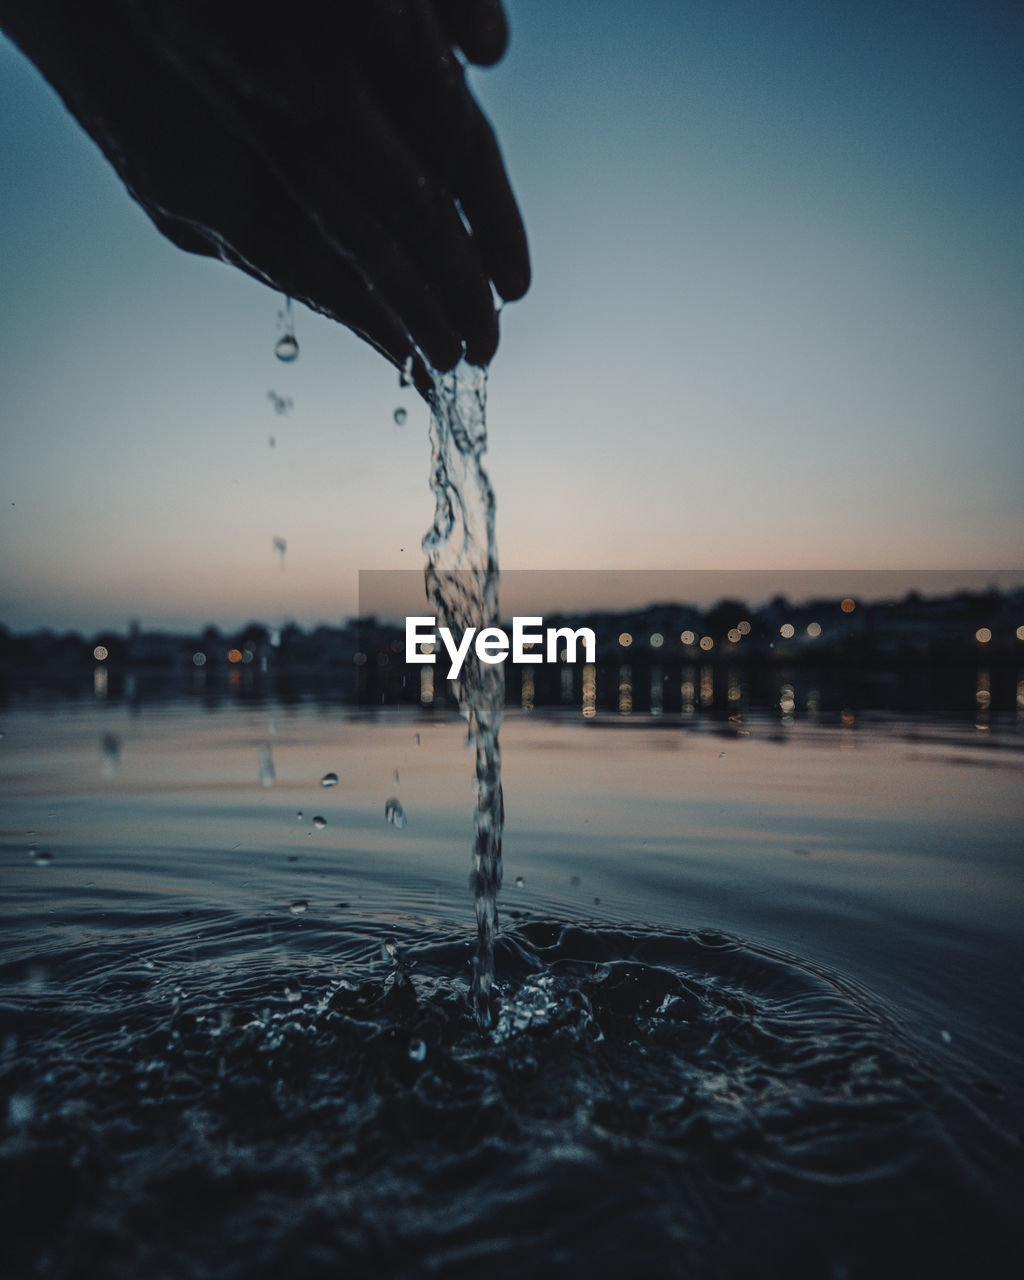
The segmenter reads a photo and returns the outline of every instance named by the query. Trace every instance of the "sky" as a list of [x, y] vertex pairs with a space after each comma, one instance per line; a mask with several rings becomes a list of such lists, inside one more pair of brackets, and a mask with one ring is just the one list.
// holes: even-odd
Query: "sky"
[[[472, 82], [497, 131], [530, 238], [534, 277], [528, 296], [505, 309], [489, 387], [489, 468], [497, 493], [500, 560], [514, 569], [965, 569], [1024, 569], [1024, 223], [1024, 15], [1011, 3], [671, 0], [511, 0], [511, 48], [499, 68], [472, 72]], [[337, 622], [357, 608], [358, 570], [420, 568], [420, 540], [430, 521], [428, 411], [378, 355], [341, 327], [296, 307], [300, 360], [286, 367], [273, 357], [281, 298], [226, 265], [186, 255], [162, 239], [37, 72], [0, 37], [0, 622], [11, 628], [239, 625], [250, 619]], [[294, 402], [278, 416], [268, 391]]]

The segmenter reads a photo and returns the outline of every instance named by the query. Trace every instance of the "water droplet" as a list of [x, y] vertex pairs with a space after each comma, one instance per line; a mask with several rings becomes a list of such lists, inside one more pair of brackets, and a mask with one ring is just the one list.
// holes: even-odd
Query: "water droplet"
[[276, 535], [273, 539], [273, 550], [279, 554], [281, 559], [281, 567], [284, 568], [285, 555], [287, 551], [287, 542], [285, 538]]
[[313, 825], [315, 829], [322, 830], [327, 826], [326, 821], [324, 817], [320, 815], [313, 816]]
[[292, 914], [298, 915], [306, 912], [308, 908], [308, 900], [295, 900], [290, 905], [290, 910]]
[[279, 339], [274, 348], [274, 353], [280, 361], [290, 363], [297, 359], [299, 352], [298, 344], [294, 334], [287, 332]]
[[276, 775], [271, 746], [267, 743], [261, 750], [259, 772], [261, 787], [270, 788], [275, 785]]
[[402, 829], [407, 825], [407, 820], [402, 806], [397, 798], [391, 797], [386, 801], [385, 808], [385, 817], [387, 821], [397, 828]]
[[395, 784], [399, 784], [399, 772], [396, 768], [393, 772], [393, 781]]
[[403, 426], [407, 420], [407, 411], [404, 407], [400, 406], [394, 410], [393, 417], [395, 424], [399, 426]]
[[269, 436], [269, 448], [276, 448], [276, 440], [274, 436]]
[[339, 779], [336, 772], [331, 771], [324, 774], [320, 781], [320, 785], [325, 788], [329, 788], [338, 785]]
[[419, 733], [414, 735], [414, 745], [418, 747], [421, 743], [421, 738]]
[[948, 1045], [952, 1043], [953, 1038], [951, 1033], [945, 1029], [940, 1030], [940, 1036], [943, 1042]]
[[581, 878], [577, 875], [573, 875], [570, 880], [571, 887], [579, 887], [581, 883]]
[[423, 1062], [427, 1055], [427, 1047], [425, 1042], [421, 1039], [413, 1039], [409, 1045], [409, 1056], [412, 1061], [419, 1062]]
[[48, 866], [52, 864], [53, 860], [53, 854], [48, 851], [42, 850], [40, 851], [34, 851], [31, 855], [34, 859], [37, 865], [44, 866]]
[[413, 356], [409, 355], [406, 359], [400, 372], [399, 379], [399, 387], [405, 387], [411, 385], [413, 378]]
[[515, 882], [515, 888], [525, 888], [525, 881], [524, 877], [520, 875], [516, 877]]
[[297, 811], [297, 820], [301, 822], [303, 819], [303, 811], [299, 810], [301, 811]]

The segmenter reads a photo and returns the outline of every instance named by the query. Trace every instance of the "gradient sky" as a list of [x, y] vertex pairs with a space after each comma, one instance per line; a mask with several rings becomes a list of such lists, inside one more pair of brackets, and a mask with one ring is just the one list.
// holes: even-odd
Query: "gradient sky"
[[[1024, 20], [1019, 4], [638, 0], [509, 0], [512, 44], [503, 65], [472, 78], [497, 129], [530, 236], [535, 283], [524, 301], [506, 309], [490, 386], [490, 470], [498, 493], [501, 561], [513, 568], [1019, 568], [1024, 560], [1024, 229]], [[0, 39], [0, 538], [0, 620], [10, 627], [238, 624], [250, 618], [336, 621], [355, 608], [358, 568], [417, 568], [430, 513], [426, 407], [398, 388], [392, 368], [345, 330], [297, 308], [298, 363], [285, 367], [272, 357], [281, 299], [227, 266], [182, 254], [159, 236], [53, 93], [17, 51]], [[293, 412], [277, 417], [267, 390], [293, 398]], [[410, 409], [404, 428], [391, 422], [398, 403]], [[273, 537], [289, 543], [282, 572]]]

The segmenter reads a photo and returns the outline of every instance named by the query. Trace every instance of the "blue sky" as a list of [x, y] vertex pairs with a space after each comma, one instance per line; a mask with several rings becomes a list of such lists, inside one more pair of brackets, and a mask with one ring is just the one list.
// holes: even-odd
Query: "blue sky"
[[[472, 76], [500, 137], [530, 236], [535, 284], [502, 318], [503, 339], [490, 376], [491, 453], [502, 563], [513, 568], [984, 568], [1020, 566], [1024, 534], [1021, 433], [1024, 398], [1024, 101], [1020, 7], [994, 4], [696, 3], [523, 0], [509, 5], [513, 41], [503, 64]], [[7, 626], [68, 626], [338, 619], [354, 608], [359, 568], [417, 568], [430, 512], [426, 407], [398, 389], [392, 369], [345, 330], [298, 309], [299, 362], [285, 367], [272, 357], [280, 298], [223, 265], [183, 255], [161, 239], [36, 72], [7, 44], [0, 46], [0, 338], [3, 559], [0, 618]], [[274, 414], [269, 389], [295, 401], [289, 415]], [[404, 428], [391, 421], [398, 403], [410, 409]], [[288, 539], [284, 570], [274, 536]]]

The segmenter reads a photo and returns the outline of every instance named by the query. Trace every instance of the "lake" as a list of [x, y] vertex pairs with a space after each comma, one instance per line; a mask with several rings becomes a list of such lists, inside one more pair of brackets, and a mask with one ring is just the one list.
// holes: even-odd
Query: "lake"
[[[476, 925], [469, 890], [473, 763], [461, 718], [445, 710], [329, 707], [311, 698], [296, 705], [13, 699], [0, 717], [3, 814], [3, 1191], [10, 1276], [518, 1275], [651, 1274], [686, 1277], [1017, 1275], [1022, 1154], [1024, 738], [1011, 714], [981, 728], [936, 717], [756, 715], [729, 722], [674, 715], [510, 711], [502, 732], [506, 811], [495, 1027], [479, 1032], [467, 1006]], [[396, 798], [406, 825], [385, 817]]]

